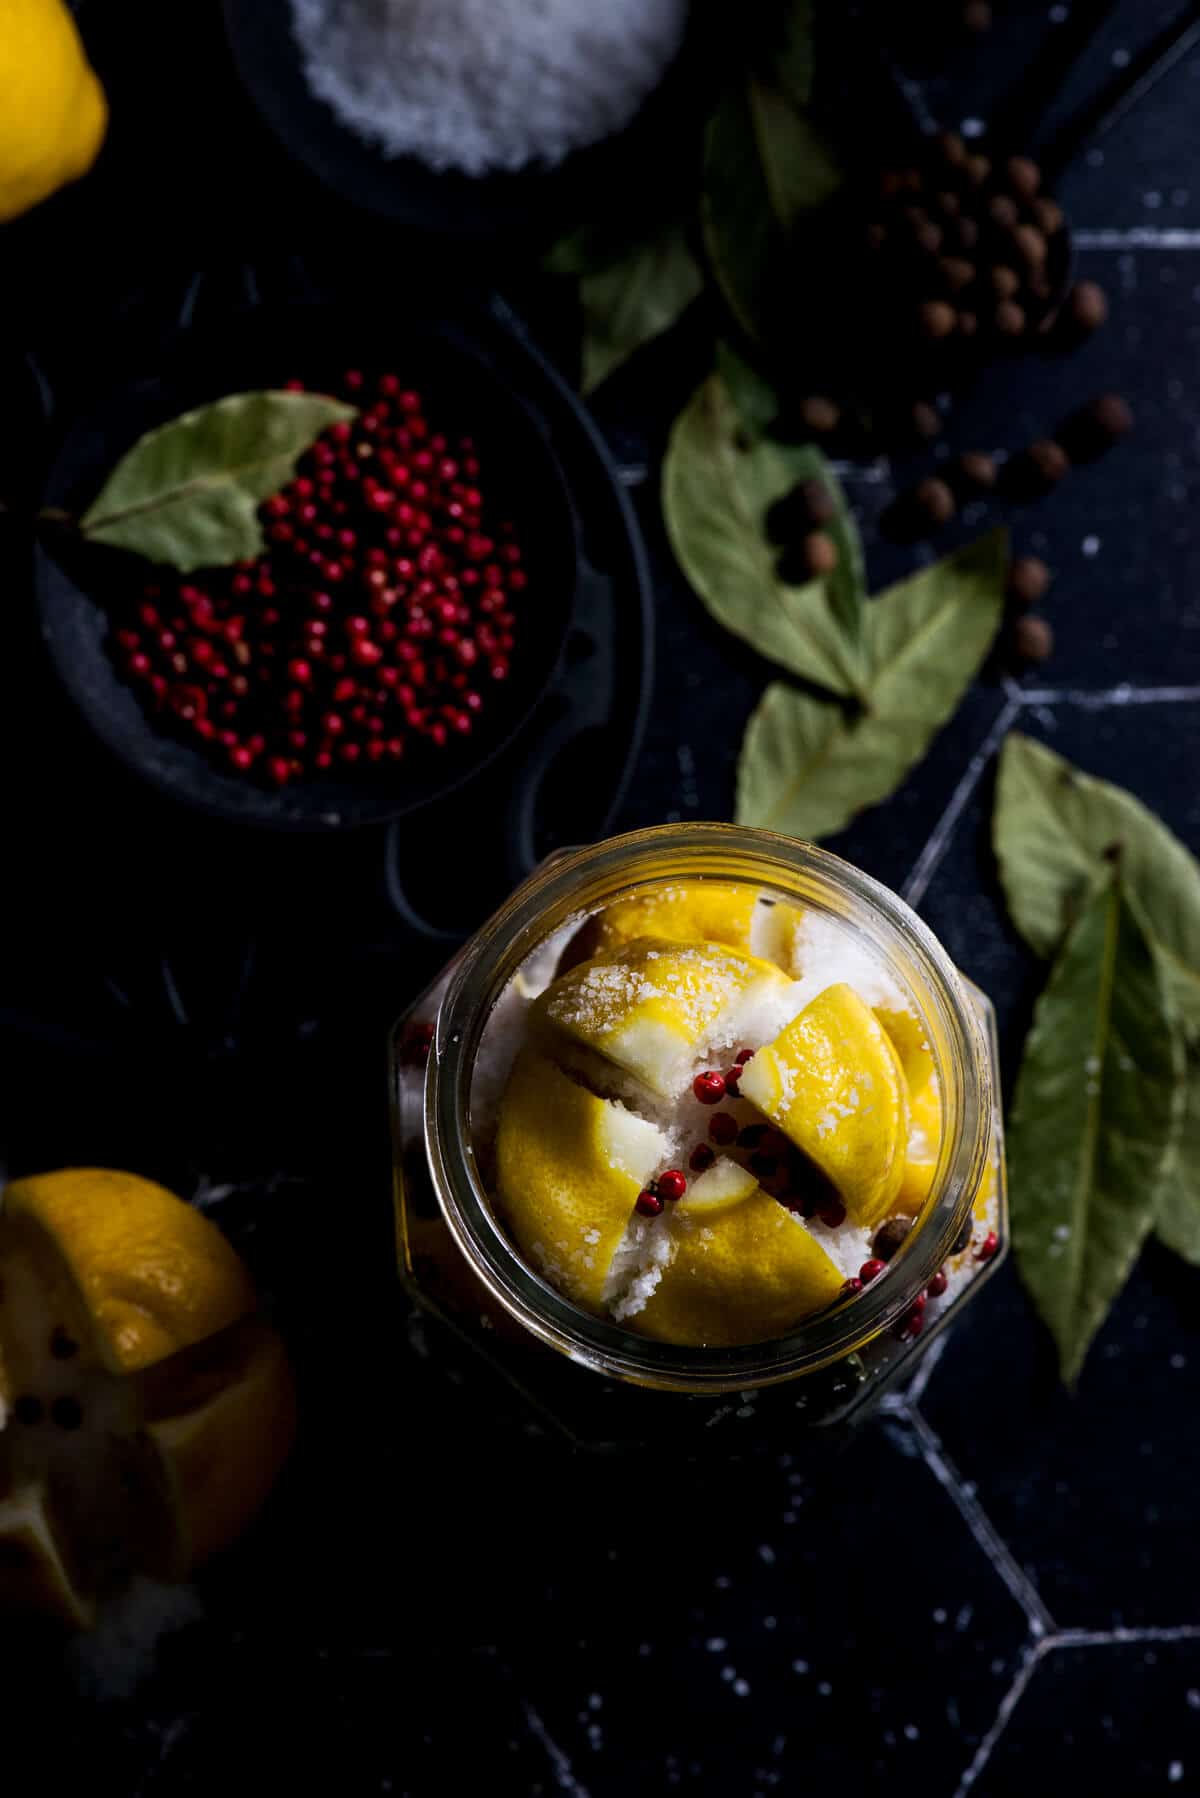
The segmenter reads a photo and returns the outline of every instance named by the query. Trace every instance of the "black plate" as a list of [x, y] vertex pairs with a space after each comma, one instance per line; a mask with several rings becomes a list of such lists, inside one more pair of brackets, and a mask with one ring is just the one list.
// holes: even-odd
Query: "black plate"
[[[39, 549], [35, 572], [44, 640], [67, 690], [97, 735], [135, 771], [172, 796], [232, 821], [285, 829], [318, 830], [386, 821], [444, 797], [487, 766], [534, 710], [556, 673], [578, 582], [578, 522], [543, 408], [523, 396], [509, 369], [499, 372], [482, 322], [463, 325], [392, 309], [384, 316], [327, 305], [296, 304], [232, 313], [217, 327], [185, 329], [150, 367], [130, 375], [69, 423], [47, 480], [46, 504], [78, 512], [87, 504], [116, 460], [143, 431], [195, 405], [239, 389], [277, 384], [296, 374], [315, 386], [331, 382], [348, 362], [396, 372], [427, 395], [432, 411], [451, 428], [458, 420], [476, 436], [492, 490], [513, 518], [527, 550], [529, 616], [514, 653], [511, 678], [492, 701], [473, 737], [413, 756], [397, 768], [349, 781], [300, 783], [276, 793], [221, 771], [187, 743], [159, 730], [118, 675], [107, 649], [109, 622], [103, 601], [115, 583], [141, 578], [145, 565], [99, 549], [64, 561]], [[520, 341], [506, 332], [505, 357]]]

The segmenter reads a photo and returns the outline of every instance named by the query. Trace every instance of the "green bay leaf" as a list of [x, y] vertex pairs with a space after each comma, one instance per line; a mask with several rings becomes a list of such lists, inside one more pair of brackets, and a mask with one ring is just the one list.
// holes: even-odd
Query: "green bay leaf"
[[767, 689], [747, 728], [738, 765], [737, 822], [816, 840], [844, 828], [859, 811], [886, 798], [923, 757], [936, 733], [954, 712], [985, 657], [1001, 620], [1007, 553], [1007, 533], [997, 531], [889, 589], [866, 607], [866, 641], [870, 674], [864, 712], [856, 716], [778, 682]]
[[1105, 852], [1119, 845], [1122, 879], [1138, 905], [1150, 931], [1168, 955], [1197, 977], [1197, 1017], [1200, 1013], [1200, 864], [1166, 826], [1129, 792], [1085, 774], [1039, 741], [1011, 732], [1000, 755], [993, 825], [994, 845], [1009, 911], [1018, 930], [1040, 956], [1052, 955], [1072, 919], [1092, 891], [1106, 880], [1109, 866]]
[[698, 390], [674, 424], [663, 469], [662, 500], [667, 531], [676, 557], [689, 581], [716, 620], [787, 671], [844, 696], [861, 691], [865, 679], [862, 641], [863, 594], [853, 572], [862, 565], [853, 523], [839, 494], [839, 541], [846, 546], [846, 566], [836, 586], [819, 579], [794, 587], [778, 578], [778, 553], [767, 537], [766, 513], [800, 479], [816, 473], [832, 482], [832, 474], [816, 453], [762, 441], [746, 443], [736, 408], [719, 376], [713, 376]]
[[585, 274], [581, 283], [584, 323], [583, 392], [590, 392], [641, 346], [671, 327], [703, 289], [703, 277], [681, 227], [675, 226], [654, 241], [638, 245], [603, 270]]
[[793, 288], [792, 236], [803, 216], [824, 204], [842, 185], [842, 172], [831, 145], [813, 121], [795, 107], [781, 89], [751, 74], [729, 86], [715, 108], [705, 132], [701, 203], [701, 233], [714, 277], [730, 312], [750, 339], [769, 346], [789, 308], [787, 297]]
[[79, 523], [81, 531], [90, 540], [143, 555], [187, 573], [204, 566], [224, 565], [259, 554], [264, 546], [256, 509], [263, 499], [280, 490], [294, 474], [297, 459], [332, 424], [355, 417], [356, 408], [321, 394], [263, 390], [232, 395], [183, 415], [143, 435], [119, 461]]
[[716, 348], [716, 371], [732, 400], [741, 422], [752, 439], [765, 435], [779, 414], [780, 406], [776, 389], [750, 363], [725, 341], [719, 341]]
[[1055, 1340], [1063, 1379], [1072, 1383], [1156, 1216], [1161, 1179], [1171, 1153], [1177, 1114], [1178, 1043], [1157, 958], [1119, 879], [1110, 878], [1108, 884], [1089, 895], [1058, 956], [1037, 1008], [1020, 1069], [1007, 1134], [1013, 1248], [1022, 1279]]

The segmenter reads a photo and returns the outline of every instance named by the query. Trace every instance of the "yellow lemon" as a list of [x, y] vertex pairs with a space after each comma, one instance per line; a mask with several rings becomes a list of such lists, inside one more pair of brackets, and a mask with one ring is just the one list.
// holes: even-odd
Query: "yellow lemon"
[[767, 902], [760, 890], [749, 884], [700, 881], [682, 881], [652, 886], [629, 898], [615, 902], [588, 920], [572, 939], [562, 963], [563, 972], [583, 960], [647, 936], [674, 942], [716, 942], [776, 963], [787, 972], [792, 970], [801, 911], [782, 902]]
[[893, 1043], [904, 1071], [910, 1098], [915, 1099], [926, 1087], [934, 1072], [934, 1061], [924, 1025], [912, 1012], [895, 1008], [875, 1006], [875, 1015]]
[[782, 1129], [835, 1186], [853, 1222], [868, 1228], [888, 1215], [900, 1187], [909, 1132], [909, 1108], [903, 1070], [890, 1038], [857, 993], [846, 984], [825, 988], [786, 1028], [747, 1063], [740, 1080], [740, 1093]]
[[529, 1047], [518, 1057], [501, 1102], [496, 1138], [497, 1204], [519, 1247], [556, 1287], [580, 1306], [602, 1312], [607, 1278], [642, 1187], [667, 1156], [670, 1141], [657, 1125], [595, 1095]]
[[753, 1028], [774, 1002], [785, 1000], [790, 983], [775, 965], [716, 943], [679, 943], [657, 938], [639, 938], [593, 957], [556, 979], [535, 1004], [532, 1017], [637, 1078], [661, 1097], [677, 1097], [686, 1086], [697, 1057], [708, 1050], [727, 1049]]
[[824, 1249], [791, 1213], [763, 1191], [746, 1171], [736, 1168], [738, 1197], [732, 1176], [721, 1176], [712, 1192], [716, 1202], [707, 1207], [701, 1190], [717, 1171], [716, 1167], [695, 1183], [690, 1198], [678, 1207], [671, 1223], [672, 1254], [644, 1308], [628, 1321], [643, 1334], [684, 1346], [723, 1347], [772, 1339], [788, 1332], [807, 1316], [833, 1302], [840, 1293], [844, 1276]]
[[0, 222], [13, 218], [88, 171], [95, 159], [107, 127], [107, 107], [103, 91], [87, 60], [76, 25], [63, 0], [5, 0], [0, 9]]
[[936, 1080], [931, 1079], [912, 1097], [910, 1102], [911, 1120], [903, 1174], [896, 1200], [896, 1211], [915, 1217], [923, 1207], [929, 1195], [938, 1162], [942, 1132], [942, 1111], [940, 1093]]
[[294, 1432], [294, 1388], [277, 1333], [255, 1316], [254, 1289], [238, 1257], [211, 1223], [168, 1191], [128, 1173], [81, 1168], [16, 1181], [5, 1190], [0, 1219], [0, 1609], [49, 1609], [78, 1626], [92, 1621], [96, 1600], [138, 1572], [176, 1579], [236, 1536], [260, 1508], [289, 1450]]

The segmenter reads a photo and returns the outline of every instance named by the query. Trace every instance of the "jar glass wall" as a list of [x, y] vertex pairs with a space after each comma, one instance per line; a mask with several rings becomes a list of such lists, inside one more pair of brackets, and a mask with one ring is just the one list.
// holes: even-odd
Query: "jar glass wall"
[[[443, 1318], [574, 1440], [594, 1445], [712, 1435], [724, 1418], [741, 1421], [786, 1412], [789, 1426], [839, 1422], [860, 1411], [907, 1369], [997, 1263], [1007, 1241], [1002, 1135], [996, 1099], [996, 1052], [991, 1005], [954, 968], [932, 934], [899, 899], [842, 860], [803, 842], [716, 823], [652, 829], [550, 857], [473, 937], [396, 1027], [391, 1058], [396, 1211], [401, 1276], [417, 1301]], [[472, 1125], [473, 1083], [484, 1028], [511, 981], [539, 950], [604, 905], [657, 885], [700, 880], [746, 883], [778, 900], [823, 913], [858, 932], [914, 1004], [931, 1051], [942, 1096], [943, 1137], [928, 1200], [883, 1278], [771, 1341], [721, 1349], [685, 1348], [646, 1337], [572, 1304], [520, 1256], [493, 1210], [477, 1161]], [[925, 1304], [916, 1335], [911, 1328], [914, 1301]]]

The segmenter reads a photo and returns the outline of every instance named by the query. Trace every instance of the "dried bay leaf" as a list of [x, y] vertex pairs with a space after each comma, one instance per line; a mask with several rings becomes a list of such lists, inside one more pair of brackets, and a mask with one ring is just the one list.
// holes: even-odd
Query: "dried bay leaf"
[[119, 461], [79, 523], [82, 534], [92, 541], [133, 552], [187, 573], [201, 567], [223, 565], [258, 555], [264, 546], [257, 510], [261, 501], [288, 484], [298, 459], [328, 426], [355, 416], [356, 408], [321, 394], [263, 390], [232, 395], [187, 413], [143, 435]]
[[792, 586], [778, 578], [778, 553], [767, 537], [766, 515], [800, 478], [832, 478], [817, 452], [746, 439], [737, 410], [721, 378], [714, 375], [699, 389], [674, 424], [664, 464], [662, 494], [665, 521], [672, 548], [688, 580], [717, 621], [787, 671], [843, 696], [862, 692], [865, 681], [863, 630], [864, 604], [857, 533], [843, 500], [839, 512], [840, 548], [846, 547], [841, 579]]
[[703, 277], [681, 226], [675, 226], [654, 241], [636, 246], [606, 268], [584, 274], [580, 287], [584, 314], [583, 392], [590, 392], [640, 347], [671, 327], [703, 289]]
[[1038, 955], [1052, 955], [1077, 910], [1107, 875], [1106, 852], [1119, 846], [1122, 878], [1138, 904], [1150, 931], [1170, 956], [1196, 975], [1200, 1005], [1200, 865], [1177, 838], [1129, 792], [1081, 772], [1043, 744], [1019, 733], [1010, 733], [1000, 756], [993, 826], [994, 845], [1009, 910], [1015, 925]]
[[1179, 1046], [1158, 959], [1119, 878], [1110, 873], [1108, 883], [1089, 895], [1064, 944], [1037, 1007], [1019, 1075], [1007, 1135], [1014, 1251], [1023, 1282], [1057, 1343], [1062, 1378], [1072, 1384], [1156, 1217], [1162, 1178], [1171, 1154], [1178, 1113]]
[[856, 716], [779, 682], [768, 687], [747, 728], [738, 765], [737, 822], [816, 840], [844, 828], [859, 811], [886, 798], [925, 754], [935, 734], [954, 712], [986, 656], [1002, 617], [1008, 535], [997, 531], [901, 582], [867, 605], [865, 616], [869, 678], [864, 710]]
[[1118, 848], [1121, 877], [1149, 931], [1159, 962], [1170, 1007], [1185, 1046], [1183, 1109], [1178, 1139], [1163, 1186], [1156, 1232], [1169, 1249], [1200, 1265], [1200, 864], [1160, 820], [1125, 789], [1087, 775], [1041, 743], [1015, 732], [1007, 738], [1000, 760], [993, 824], [994, 845], [1010, 915], [1037, 954], [1052, 954], [1072, 918], [1111, 875], [1110, 853]]
[[780, 88], [750, 73], [727, 88], [713, 112], [705, 132], [701, 203], [701, 231], [713, 276], [735, 320], [750, 339], [769, 345], [783, 304], [792, 287], [791, 238], [803, 216], [823, 205], [842, 186], [843, 174], [830, 144], [812, 121], [794, 106]]

